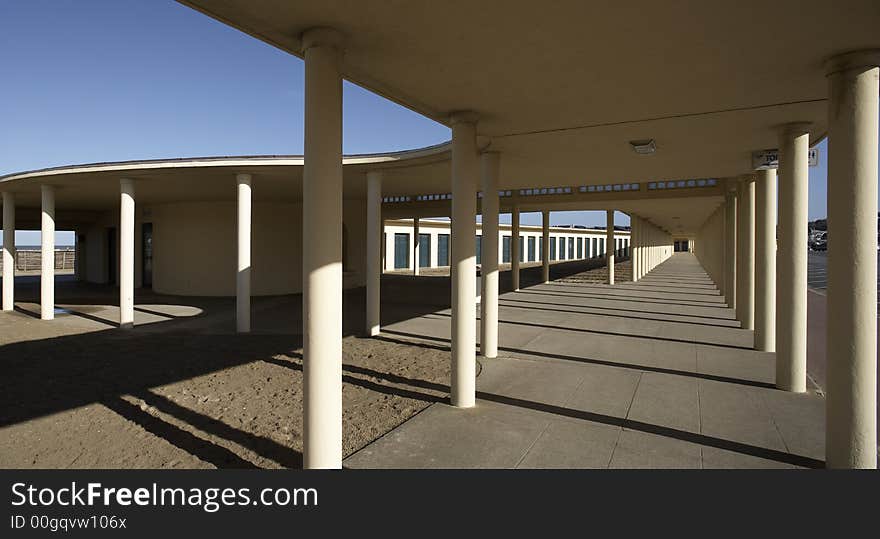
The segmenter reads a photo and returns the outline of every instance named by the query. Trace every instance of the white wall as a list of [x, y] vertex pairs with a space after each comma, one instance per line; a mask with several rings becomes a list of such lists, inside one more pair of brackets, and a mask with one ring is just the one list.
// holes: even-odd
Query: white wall
[[[594, 250], [599, 251], [599, 240], [605, 241], [605, 230], [551, 227], [550, 233], [551, 243], [555, 238], [556, 248], [556, 257], [551, 252], [551, 261], [585, 259], [604, 255], [604, 251], [600, 253], [594, 252], [591, 241], [596, 238], [597, 248]], [[385, 235], [385, 257], [384, 271], [394, 271], [394, 246], [395, 234], [404, 234], [408, 235], [409, 249], [407, 269], [413, 269], [414, 230], [409, 220], [401, 221], [385, 221], [384, 231]], [[541, 261], [540, 243], [542, 236], [541, 227], [520, 226], [520, 235], [524, 238], [521, 259], [524, 263]], [[430, 235], [431, 263], [430, 267], [438, 267], [438, 237], [442, 234], [450, 234], [450, 227], [448, 222], [421, 219], [419, 233]], [[503, 263], [504, 237], [512, 235], [510, 225], [499, 225], [498, 254], [499, 263]], [[617, 248], [622, 248], [624, 244], [629, 246], [629, 231], [616, 231], [615, 237]], [[529, 260], [529, 238], [535, 238], [535, 259]], [[569, 257], [567, 238], [575, 238], [573, 257]], [[577, 257], [577, 238], [582, 238], [585, 243], [581, 256]], [[566, 250], [564, 258], [560, 257], [561, 251], [560, 238], [566, 239]], [[477, 224], [477, 235], [482, 236], [482, 228]]]
[[[236, 258], [236, 204], [231, 202], [190, 202], [152, 206], [153, 240], [153, 289], [160, 293], [186, 295], [227, 296], [235, 294]], [[302, 203], [256, 203], [252, 207], [252, 293], [257, 296], [298, 293], [302, 291]], [[344, 201], [343, 208], [345, 244], [344, 287], [364, 286], [365, 210], [363, 201]]]

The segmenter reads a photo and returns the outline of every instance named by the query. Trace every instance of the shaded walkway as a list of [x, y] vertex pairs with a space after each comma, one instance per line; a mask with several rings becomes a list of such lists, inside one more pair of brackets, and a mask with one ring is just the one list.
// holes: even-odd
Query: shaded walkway
[[[680, 253], [636, 283], [626, 282], [614, 286], [578, 281], [576, 277], [502, 294], [500, 301], [500, 358], [491, 360], [480, 359], [482, 369], [478, 381], [478, 405], [472, 409], [456, 409], [436, 400], [428, 409], [346, 460], [347, 467], [657, 467], [661, 468], [760, 467], [822, 467], [824, 455], [824, 400], [815, 394], [792, 394], [774, 390], [774, 354], [753, 351], [753, 332], [741, 329], [723, 299], [691, 253]], [[449, 346], [448, 309], [387, 325], [381, 338], [433, 348]], [[439, 389], [418, 379], [396, 380], [413, 393]]]

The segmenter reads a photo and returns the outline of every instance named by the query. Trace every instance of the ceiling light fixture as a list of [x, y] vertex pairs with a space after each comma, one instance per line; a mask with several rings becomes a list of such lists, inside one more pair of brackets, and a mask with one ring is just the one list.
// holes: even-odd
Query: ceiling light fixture
[[629, 142], [633, 149], [637, 154], [644, 155], [649, 155], [655, 153], [656, 149], [655, 141], [652, 139], [647, 139], [645, 140], [637, 140]]

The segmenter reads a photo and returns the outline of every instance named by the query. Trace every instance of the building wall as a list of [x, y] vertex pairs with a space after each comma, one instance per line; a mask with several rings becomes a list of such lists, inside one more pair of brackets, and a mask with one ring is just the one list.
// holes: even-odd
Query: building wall
[[[140, 206], [136, 210], [135, 286], [140, 288], [143, 278], [142, 223], [153, 223], [153, 260], [152, 289], [159, 293], [187, 296], [233, 296], [235, 292], [236, 260], [236, 203], [232, 201], [199, 201]], [[252, 214], [252, 293], [257, 296], [298, 293], [302, 292], [302, 203], [254, 202]], [[119, 211], [108, 211], [94, 223], [78, 228], [86, 240], [83, 246], [82, 280], [109, 285], [110, 250], [107, 230], [115, 229], [116, 255], [113, 261], [118, 276]], [[365, 286], [366, 226], [366, 208], [363, 200], [344, 200], [343, 205], [343, 287], [348, 288]], [[572, 260], [603, 256], [604, 252], [593, 248], [593, 239], [605, 241], [604, 230], [551, 227], [551, 238], [556, 240], [556, 256], [550, 260]], [[394, 233], [407, 233], [409, 246], [408, 269], [412, 268], [413, 229], [411, 221], [387, 221], [385, 228], [385, 270], [394, 270]], [[522, 258], [524, 262], [538, 262], [541, 258], [541, 227], [522, 226], [523, 243]], [[420, 233], [431, 236], [430, 267], [438, 267], [438, 235], [450, 233], [449, 222], [421, 220]], [[504, 237], [511, 236], [511, 225], [500, 225], [498, 260], [503, 263]], [[616, 248], [625, 250], [629, 245], [629, 231], [616, 231]], [[533, 260], [528, 257], [529, 238], [535, 238], [535, 255]], [[568, 238], [575, 238], [574, 253], [568, 254]], [[585, 244], [579, 257], [577, 251], [577, 238], [582, 238]], [[563, 257], [559, 246], [562, 239], [566, 239], [566, 250]], [[477, 236], [483, 233], [477, 225]]]
[[83, 249], [87, 258], [84, 264], [84, 270], [83, 279], [89, 282], [103, 284], [107, 283], [108, 276], [107, 267], [107, 244], [106, 246], [107, 235], [106, 228], [95, 226], [90, 226], [84, 234], [86, 241]]
[[[555, 239], [556, 257], [551, 252], [551, 261], [586, 259], [604, 255], [606, 249], [599, 250], [600, 240], [605, 241], [605, 230], [550, 227], [551, 244]], [[395, 234], [407, 234], [409, 251], [406, 269], [413, 269], [413, 261], [414, 232], [411, 220], [395, 220], [384, 222], [384, 271], [391, 271], [395, 269]], [[438, 258], [439, 235], [450, 234], [450, 222], [431, 220], [420, 220], [419, 234], [430, 234], [430, 267], [443, 267]], [[541, 260], [541, 248], [542, 228], [533, 226], [520, 226], [520, 235], [524, 238], [521, 258], [521, 262], [536, 262]], [[504, 238], [512, 236], [510, 225], [499, 225], [498, 258], [499, 263], [504, 263]], [[616, 249], [629, 249], [630, 232], [617, 230], [615, 234]], [[529, 259], [529, 238], [535, 238], [535, 259]], [[569, 255], [567, 249], [568, 238], [575, 238], [573, 257]], [[581, 238], [586, 242], [580, 257], [577, 253], [577, 238]], [[565, 256], [561, 258], [560, 238], [564, 238], [566, 242]], [[481, 226], [477, 223], [476, 236], [482, 236]], [[592, 239], [597, 239], [597, 248], [593, 250]]]
[[[89, 282], [100, 284], [117, 284], [119, 272], [119, 211], [109, 211], [104, 213], [94, 222], [77, 228], [77, 242], [81, 234], [85, 239], [85, 244], [79, 247], [85, 257], [79, 279]], [[140, 287], [142, 283], [142, 242], [141, 228], [143, 220], [142, 215], [150, 213], [148, 208], [138, 208], [136, 212], [135, 225], [135, 287]], [[117, 279], [110, 283], [110, 261], [109, 230], [115, 229], [114, 239], [116, 255], [112, 263], [115, 268], [114, 273]]]
[[[236, 203], [231, 202], [191, 202], [156, 205], [150, 208], [150, 217], [153, 224], [153, 291], [166, 294], [212, 296], [230, 296], [235, 294], [236, 272]], [[302, 204], [254, 202], [252, 213], [252, 295], [297, 294], [302, 291]], [[365, 212], [363, 201], [345, 201], [344, 206], [344, 287], [364, 286]], [[317, 236], [314, 241], [321, 241], [323, 237]]]

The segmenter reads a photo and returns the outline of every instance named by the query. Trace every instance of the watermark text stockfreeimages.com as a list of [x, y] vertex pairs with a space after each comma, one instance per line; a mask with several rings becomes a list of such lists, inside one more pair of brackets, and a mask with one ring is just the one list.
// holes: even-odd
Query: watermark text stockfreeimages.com
[[318, 505], [318, 493], [316, 488], [265, 488], [257, 490], [245, 488], [162, 487], [155, 483], [145, 487], [108, 487], [96, 482], [80, 484], [74, 481], [68, 486], [57, 488], [39, 487], [21, 481], [12, 485], [12, 505], [16, 507], [112, 507], [140, 506], [147, 507], [198, 507], [209, 513], [217, 512], [224, 507], [256, 506], [265, 507], [277, 506], [310, 507]]

